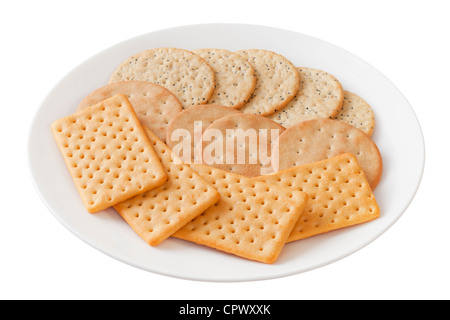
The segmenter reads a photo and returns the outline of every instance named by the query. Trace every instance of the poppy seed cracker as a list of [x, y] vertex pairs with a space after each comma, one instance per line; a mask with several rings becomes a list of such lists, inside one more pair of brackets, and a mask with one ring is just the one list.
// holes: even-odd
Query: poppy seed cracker
[[224, 49], [199, 49], [192, 51], [204, 59], [213, 69], [215, 73], [216, 88], [213, 94], [209, 100], [210, 104], [220, 105], [238, 109], [242, 107], [249, 99], [254, 90], [256, 82], [256, 78], [254, 74], [254, 70], [248, 61], [241, 56], [237, 54]]
[[300, 85], [299, 80], [299, 72], [292, 63], [288, 59], [281, 55], [268, 50], [256, 49], [244, 50], [236, 52], [245, 58], [251, 64], [255, 71], [256, 79], [256, 84], [255, 89], [250, 99], [241, 109], [245, 113], [251, 113], [266, 116], [272, 114], [276, 110], [282, 108], [293, 99], [298, 90]]
[[361, 130], [370, 136], [372, 136], [374, 130], [375, 124], [375, 119], [373, 111], [369, 104], [365, 101], [359, 96], [353, 93], [348, 91], [344, 91], [344, 102], [342, 106], [338, 111], [334, 119], [342, 121], [347, 123]]
[[207, 103], [214, 91], [215, 87], [215, 78], [213, 70], [206, 61], [199, 56], [185, 49], [173, 48], [155, 48], [138, 53], [130, 57], [121, 63], [112, 74], [110, 78], [109, 83], [120, 81], [138, 80], [151, 82], [162, 86], [166, 88], [176, 95], [184, 109], [194, 105]]
[[343, 103], [344, 95], [341, 83], [332, 75], [326, 72], [315, 69], [302, 67], [298, 69], [300, 76], [300, 87], [294, 98], [283, 108], [279, 109], [268, 117], [279, 123], [287, 128], [296, 124], [302, 121], [321, 118], [326, 118], [333, 117], [341, 107]]

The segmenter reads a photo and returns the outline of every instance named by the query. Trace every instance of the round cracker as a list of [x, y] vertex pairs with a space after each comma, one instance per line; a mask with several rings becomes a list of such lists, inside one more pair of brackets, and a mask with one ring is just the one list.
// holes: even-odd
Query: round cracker
[[[175, 137], [172, 138], [173, 133], [178, 129], [182, 129], [187, 130], [186, 133], [191, 139], [191, 161], [195, 161], [195, 154], [194, 150], [195, 146], [194, 142], [194, 122], [201, 121], [202, 126], [201, 135], [205, 129], [215, 121], [226, 116], [236, 114], [242, 114], [240, 111], [224, 106], [208, 104], [197, 105], [185, 110], [184, 110], [171, 120], [168, 127], [165, 141], [172, 150], [180, 141]], [[184, 157], [181, 153], [180, 157]]]
[[344, 91], [344, 102], [342, 106], [338, 112], [335, 116], [334, 119], [342, 121], [354, 126], [364, 132], [370, 136], [372, 136], [374, 130], [375, 124], [375, 119], [373, 111], [369, 104], [359, 96], [353, 93], [348, 91]]
[[281, 170], [330, 158], [345, 153], [351, 153], [355, 155], [372, 189], [376, 187], [381, 177], [382, 171], [382, 159], [379, 151], [376, 145], [367, 134], [356, 128], [344, 122], [330, 119], [317, 119], [304, 121], [287, 129], [280, 136], [273, 148], [279, 148], [279, 169]]
[[215, 73], [216, 88], [208, 103], [239, 109], [248, 101], [255, 88], [256, 80], [253, 68], [248, 61], [241, 56], [237, 54], [224, 49], [199, 49], [193, 51], [205, 60], [211, 66]]
[[[252, 114], [236, 114], [220, 118], [207, 127], [203, 135], [203, 143], [202, 147], [203, 155], [202, 159], [205, 164], [224, 170], [250, 177], [259, 176], [266, 170], [271, 168], [270, 158], [273, 143], [281, 135], [285, 128], [273, 121], [265, 117]], [[223, 138], [223, 150], [217, 154], [212, 154], [209, 158], [209, 151], [205, 150], [215, 139], [209, 140], [207, 136], [208, 130], [211, 134], [218, 130]], [[264, 164], [259, 155], [260, 135], [261, 130], [267, 130], [267, 143], [265, 147], [269, 158], [268, 164]], [[249, 138], [245, 138], [245, 143], [239, 144], [239, 139], [233, 137], [228, 130], [240, 129], [242, 133], [248, 133], [250, 137], [253, 132], [256, 139], [253, 144]], [[239, 163], [238, 151], [245, 149], [244, 163]], [[232, 159], [227, 159], [227, 148], [232, 151]], [[278, 135], [273, 136], [271, 130], [278, 130]], [[250, 160], [252, 158], [256, 163], [252, 164]], [[234, 142], [227, 142], [227, 138]], [[246, 131], [250, 129], [254, 131]]]
[[164, 87], [145, 81], [121, 81], [106, 85], [95, 90], [86, 96], [77, 107], [77, 111], [91, 106], [115, 95], [120, 93], [126, 95], [138, 117], [141, 123], [148, 128], [163, 141], [165, 141], [167, 128], [169, 123], [176, 115], [182, 111], [182, 107], [176, 96]]
[[297, 92], [300, 86], [299, 79], [299, 72], [291, 62], [283, 56], [268, 50], [255, 49], [237, 51], [237, 53], [242, 56], [253, 66], [256, 76], [256, 85], [253, 93], [249, 101], [240, 109], [245, 113], [256, 114], [266, 116], [271, 114], [276, 110], [284, 107], [291, 101]]
[[342, 106], [344, 98], [344, 92], [341, 83], [332, 75], [326, 72], [316, 69], [301, 67], [298, 68], [300, 76], [300, 88], [294, 98], [283, 108], [273, 113], [269, 118], [279, 123], [287, 128], [292, 126], [302, 121], [323, 118], [327, 118], [335, 116], [338, 111]]
[[109, 83], [120, 81], [138, 80], [151, 82], [165, 87], [177, 96], [184, 109], [194, 105], [207, 103], [213, 93], [215, 86], [214, 72], [207, 62], [199, 56], [187, 50], [176, 48], [155, 48], [138, 53], [128, 58], [119, 65], [110, 77]]

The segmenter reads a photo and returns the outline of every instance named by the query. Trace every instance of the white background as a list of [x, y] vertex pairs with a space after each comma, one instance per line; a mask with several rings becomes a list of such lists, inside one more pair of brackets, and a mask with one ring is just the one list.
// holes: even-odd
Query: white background
[[[0, 6], [1, 57], [0, 61], [1, 103], [1, 151], [0, 286], [0, 299], [450, 299], [450, 273], [449, 147], [450, 85], [449, 1], [265, 1], [212, 1], [88, 1], [3, 1]], [[349, 51], [371, 64], [387, 76], [407, 98], [421, 123], [426, 145], [426, 166], [421, 185], [413, 201], [400, 220], [379, 238], [361, 250], [342, 260], [309, 272], [274, 280], [238, 283], [212, 283], [175, 279], [146, 272], [112, 259], [81, 241], [61, 225], [47, 209], [37, 194], [28, 173], [27, 153], [28, 131], [34, 115], [45, 96], [65, 74], [89, 57], [108, 47], [141, 34], [168, 27], [210, 22], [222, 22], [260, 24], [292, 30], [328, 41]]]

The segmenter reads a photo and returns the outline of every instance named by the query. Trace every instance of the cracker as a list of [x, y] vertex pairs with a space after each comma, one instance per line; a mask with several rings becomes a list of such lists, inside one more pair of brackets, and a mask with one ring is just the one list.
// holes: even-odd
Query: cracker
[[93, 213], [104, 209], [161, 185], [167, 180], [167, 175], [147, 136], [126, 96], [118, 94], [93, 106], [53, 122], [51, 126], [55, 139], [87, 211]]
[[302, 239], [334, 230], [367, 222], [379, 217], [380, 211], [374, 195], [355, 156], [348, 153], [325, 160], [288, 169], [269, 175], [253, 178], [254, 181], [262, 181], [272, 185], [277, 185], [308, 193], [308, 202], [301, 217], [294, 227], [287, 241], [289, 242]]
[[300, 85], [299, 80], [299, 73], [295, 66], [287, 59], [281, 55], [268, 50], [256, 49], [244, 50], [236, 52], [245, 58], [251, 64], [255, 71], [256, 77], [256, 86], [250, 100], [240, 109], [245, 113], [257, 114], [265, 116], [272, 114], [276, 110], [282, 108], [293, 99], [298, 90]]
[[375, 124], [375, 119], [373, 111], [369, 104], [365, 101], [359, 96], [353, 93], [348, 91], [344, 91], [344, 102], [342, 106], [338, 112], [335, 116], [334, 119], [342, 121], [352, 125], [357, 128], [364, 132], [370, 136], [372, 136], [374, 130]]
[[166, 133], [168, 124], [176, 115], [182, 111], [182, 107], [176, 96], [164, 87], [145, 81], [119, 81], [102, 87], [95, 90], [86, 96], [80, 103], [77, 109], [79, 111], [120, 93], [126, 95], [137, 115], [142, 125], [147, 127], [158, 136], [158, 138], [164, 141], [166, 137]]
[[186, 224], [220, 200], [220, 195], [216, 189], [209, 184], [187, 165], [182, 163], [172, 155], [170, 148], [159, 139], [148, 128], [146, 132], [168, 175], [168, 181], [163, 185], [119, 204], [113, 206], [137, 234], [145, 241], [152, 246], [156, 246]]
[[[252, 114], [236, 114], [220, 118], [207, 127], [203, 136], [203, 155], [202, 159], [204, 163], [213, 167], [232, 172], [249, 177], [257, 176], [267, 173], [272, 166], [271, 159], [272, 146], [285, 129], [277, 123], [265, 117]], [[221, 133], [223, 148], [213, 151], [207, 149], [211, 145], [216, 143], [218, 138], [211, 139], [207, 135], [208, 131], [215, 134], [215, 131]], [[266, 143], [263, 142], [262, 138], [266, 138]], [[234, 130], [235, 135], [231, 132], [228, 130]]]
[[249, 99], [255, 88], [256, 80], [254, 69], [246, 59], [239, 55], [230, 51], [223, 49], [199, 49], [192, 52], [202, 57], [211, 66], [215, 73], [216, 88], [208, 103], [225, 106], [237, 109], [241, 108]]
[[[196, 155], [194, 147], [195, 147], [194, 132], [194, 122], [201, 123], [201, 131], [199, 127], [199, 140], [201, 139], [201, 135], [206, 128], [214, 121], [225, 116], [235, 114], [243, 114], [239, 111], [228, 107], [209, 104], [204, 105], [197, 105], [183, 111], [170, 121], [167, 131], [166, 142], [171, 149], [172, 149], [182, 141], [178, 134], [184, 131], [186, 135], [183, 135], [183, 139], [190, 137], [191, 151], [191, 156], [186, 158], [192, 160], [187, 162], [194, 162], [196, 158], [195, 155]], [[185, 160], [182, 151], [179, 156]]]
[[137, 80], [148, 81], [162, 86], [166, 88], [176, 95], [184, 109], [194, 105], [207, 103], [213, 93], [215, 86], [214, 72], [207, 62], [197, 55], [187, 50], [176, 48], [155, 48], [138, 53], [128, 58], [119, 65], [110, 77], [109, 83], [120, 81]]
[[190, 241], [249, 259], [271, 264], [276, 261], [291, 231], [301, 214], [307, 202], [307, 194], [291, 188], [281, 187], [252, 180], [248, 178], [218, 169], [199, 164], [195, 164], [190, 166], [196, 171], [208, 182], [214, 185], [221, 195], [220, 201], [175, 233], [174, 237]]
[[279, 169], [281, 170], [326, 159], [344, 153], [351, 153], [355, 155], [372, 189], [375, 189], [381, 177], [382, 171], [382, 158], [376, 145], [367, 134], [356, 128], [344, 122], [330, 119], [317, 119], [304, 121], [287, 129], [280, 135], [279, 140], [275, 143], [274, 148], [278, 148], [279, 152]]
[[300, 88], [294, 98], [283, 108], [279, 109], [268, 117], [279, 123], [287, 128], [292, 126], [302, 121], [321, 118], [334, 117], [343, 104], [344, 94], [341, 83], [332, 75], [326, 72], [315, 69], [302, 67], [298, 69], [300, 76]]

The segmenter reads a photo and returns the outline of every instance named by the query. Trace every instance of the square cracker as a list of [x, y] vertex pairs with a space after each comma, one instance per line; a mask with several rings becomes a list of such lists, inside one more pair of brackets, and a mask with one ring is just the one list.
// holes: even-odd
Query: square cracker
[[254, 181], [262, 181], [268, 183], [306, 192], [310, 197], [301, 218], [297, 222], [290, 235], [287, 242], [293, 241], [334, 230], [370, 221], [379, 217], [380, 211], [374, 195], [356, 158], [353, 154], [347, 153], [324, 160], [283, 170], [271, 175], [261, 176], [253, 178]]
[[208, 166], [199, 164], [194, 164], [190, 166], [196, 171], [208, 182], [215, 186], [221, 195], [221, 200], [175, 233], [174, 237], [190, 241], [253, 260], [266, 263], [272, 263], [276, 261], [293, 227], [300, 216], [307, 202], [307, 197], [306, 193], [268, 183], [253, 181], [249, 178]]
[[55, 139], [83, 202], [88, 212], [93, 213], [97, 212], [163, 184], [167, 179], [164, 169], [133, 109], [127, 98], [123, 94], [118, 94], [95, 105], [53, 122], [51, 128]]
[[168, 180], [164, 185], [113, 206], [139, 236], [152, 246], [156, 246], [190, 221], [220, 200], [220, 195], [218, 191], [209, 184], [187, 165], [183, 163], [173, 155], [169, 147], [159, 139], [148, 129], [146, 129], [147, 134], [156, 152], [160, 158], [168, 176]]

